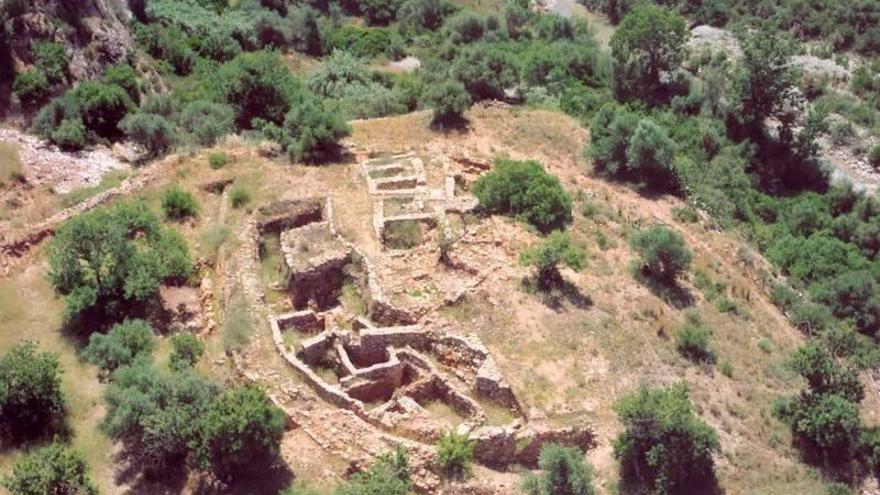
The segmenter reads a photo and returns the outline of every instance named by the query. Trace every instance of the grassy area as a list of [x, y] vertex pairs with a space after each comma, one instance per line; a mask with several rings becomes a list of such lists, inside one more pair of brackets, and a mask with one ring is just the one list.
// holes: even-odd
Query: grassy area
[[387, 223], [383, 233], [383, 240], [386, 245], [393, 249], [410, 249], [416, 247], [421, 243], [423, 235], [423, 227], [418, 221], [412, 220], [402, 220]]
[[0, 141], [0, 184], [16, 180], [22, 175], [22, 170], [20, 158], [20, 147], [17, 143]]
[[61, 208], [67, 208], [73, 206], [112, 188], [119, 186], [124, 179], [128, 177], [129, 173], [122, 170], [111, 170], [103, 175], [101, 181], [98, 185], [94, 186], [79, 188], [67, 193], [58, 196], [58, 203]]
[[[98, 424], [102, 415], [102, 401], [101, 396], [104, 386], [97, 380], [97, 369], [79, 360], [75, 344], [63, 336], [60, 330], [63, 301], [57, 297], [45, 277], [46, 266], [40, 256], [32, 266], [21, 273], [0, 282], [0, 351], [4, 351], [22, 340], [36, 341], [40, 349], [58, 354], [63, 371], [62, 387], [68, 409], [67, 416], [73, 435], [70, 443], [85, 456], [93, 479], [98, 485], [102, 493], [117, 493], [113, 477], [112, 442], [98, 430]], [[0, 454], [0, 473], [5, 473], [23, 453], [21, 449], [9, 449]]]

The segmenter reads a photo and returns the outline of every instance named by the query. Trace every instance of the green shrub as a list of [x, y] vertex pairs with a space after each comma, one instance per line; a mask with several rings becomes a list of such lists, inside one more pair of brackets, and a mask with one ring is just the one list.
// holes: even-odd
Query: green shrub
[[83, 149], [87, 145], [86, 131], [85, 127], [79, 119], [66, 119], [61, 122], [59, 126], [52, 131], [49, 139], [63, 150], [72, 151]]
[[426, 31], [433, 31], [441, 27], [446, 16], [450, 14], [454, 8], [451, 3], [446, 2], [442, 0], [406, 0], [400, 7], [397, 14], [398, 26], [401, 32], [406, 33], [420, 33]]
[[211, 80], [212, 90], [219, 101], [227, 104], [233, 109], [236, 127], [240, 129], [248, 129], [253, 127], [256, 119], [278, 125], [282, 123], [294, 100], [301, 92], [300, 85], [275, 52], [258, 52], [256, 53], [244, 53], [222, 65]]
[[65, 400], [61, 388], [61, 371], [57, 355], [46, 352], [38, 352], [36, 343], [25, 341], [17, 344], [0, 357], [0, 430], [4, 437], [18, 441], [34, 438], [58, 426], [58, 421], [62, 419], [65, 411]]
[[199, 100], [190, 103], [184, 108], [179, 117], [179, 123], [186, 131], [192, 135], [197, 143], [203, 146], [213, 146], [224, 136], [233, 132], [233, 109], [228, 105]]
[[382, 240], [384, 244], [393, 249], [410, 249], [416, 247], [421, 244], [423, 237], [423, 229], [421, 224], [415, 220], [408, 219], [388, 223], [382, 233]]
[[[159, 220], [142, 201], [121, 202], [112, 207], [98, 209], [75, 216], [61, 225], [48, 247], [49, 279], [57, 291], [66, 296], [66, 310], [68, 318], [87, 310], [97, 310], [105, 315], [114, 315], [125, 311], [124, 302], [142, 302], [155, 294], [159, 284], [169, 278], [186, 277], [191, 273], [192, 265], [186, 243], [180, 235], [169, 229], [163, 229]], [[95, 273], [102, 273], [102, 277], [94, 277]]]
[[470, 95], [462, 83], [455, 80], [444, 80], [443, 82], [431, 85], [427, 91], [425, 98], [426, 102], [433, 110], [433, 122], [437, 124], [454, 123], [462, 120], [464, 112], [470, 107], [471, 101]]
[[380, 456], [376, 462], [365, 471], [354, 474], [348, 482], [336, 490], [333, 495], [363, 495], [367, 494], [384, 495], [405, 495], [410, 493], [411, 486], [406, 453], [400, 446], [395, 452]]
[[131, 65], [125, 64], [120, 65], [112, 66], [106, 69], [102, 77], [102, 83], [110, 85], [116, 85], [124, 89], [134, 103], [140, 102], [140, 85], [137, 73]]
[[686, 322], [681, 327], [676, 334], [676, 347], [679, 353], [686, 358], [694, 362], [701, 363], [713, 363], [715, 360], [714, 352], [710, 349], [711, 330], [703, 326], [698, 318], [688, 317]]
[[48, 81], [44, 74], [40, 71], [31, 69], [17, 74], [16, 73], [12, 88], [14, 93], [24, 108], [37, 106], [47, 99], [50, 93], [50, 89]]
[[578, 272], [586, 267], [586, 253], [583, 248], [572, 244], [568, 235], [560, 231], [553, 231], [545, 240], [520, 254], [520, 263], [526, 266], [534, 266], [537, 270], [537, 279], [540, 287], [545, 290], [560, 284], [562, 280], [558, 265], [563, 264]]
[[94, 333], [90, 336], [89, 343], [83, 350], [83, 357], [89, 362], [99, 367], [103, 376], [108, 377], [118, 368], [131, 365], [137, 359], [150, 359], [154, 346], [154, 332], [151, 326], [143, 320], [127, 320], [122, 323], [116, 324], [105, 334], [99, 333]]
[[224, 167], [231, 162], [230, 156], [225, 153], [221, 152], [211, 153], [208, 157], [209, 168], [216, 170]]
[[472, 191], [479, 201], [482, 208], [491, 213], [505, 213], [527, 222], [544, 233], [561, 227], [572, 220], [572, 205], [571, 198], [563, 189], [558, 179], [545, 171], [541, 164], [535, 161], [517, 161], [500, 159], [496, 161], [495, 169], [481, 177], [473, 184]]
[[63, 83], [67, 81], [69, 60], [63, 45], [57, 43], [45, 41], [34, 43], [31, 48], [34, 64], [39, 71], [43, 73], [48, 81], [53, 84]]
[[68, 495], [97, 495], [98, 491], [89, 478], [87, 473], [88, 469], [83, 457], [76, 451], [58, 442], [54, 442], [48, 446], [41, 448], [26, 456], [14, 464], [11, 473], [3, 478], [2, 485], [8, 490], [11, 495], [43, 495], [47, 494]]
[[292, 160], [302, 160], [308, 162], [322, 162], [335, 156], [338, 152], [338, 141], [351, 133], [351, 128], [339, 113], [327, 108], [319, 99], [310, 95], [304, 95], [303, 99], [291, 109], [285, 117], [280, 141], [287, 151]]
[[360, 0], [359, 3], [360, 10], [366, 21], [371, 25], [386, 25], [396, 18], [397, 10], [400, 5], [400, 0]]
[[632, 249], [638, 253], [642, 259], [642, 270], [664, 282], [673, 282], [680, 273], [688, 269], [692, 256], [685, 244], [682, 235], [667, 227], [656, 225], [649, 228], [641, 230], [634, 234], [630, 242]]
[[678, 180], [673, 164], [677, 145], [667, 135], [665, 131], [650, 119], [642, 119], [638, 124], [626, 149], [627, 168], [651, 186], [672, 192], [677, 192], [679, 188]]
[[131, 141], [142, 147], [146, 152], [146, 158], [158, 158], [170, 152], [174, 146], [176, 138], [176, 131], [173, 125], [164, 117], [154, 114], [141, 112], [126, 115], [119, 123], [119, 127]]
[[442, 435], [437, 444], [437, 461], [440, 468], [446, 477], [457, 479], [462, 479], [468, 477], [471, 472], [471, 467], [475, 443], [469, 439], [467, 435], [461, 435], [451, 431]]
[[170, 119], [175, 116], [176, 112], [175, 103], [172, 97], [169, 93], [161, 93], [148, 96], [141, 104], [141, 111], [147, 113], [161, 116]]
[[721, 374], [729, 378], [733, 378], [733, 366], [729, 361], [725, 360], [720, 364], [719, 369]]
[[238, 387], [223, 392], [211, 402], [206, 411], [199, 417], [198, 426], [199, 437], [195, 450], [196, 464], [203, 468], [210, 469], [220, 480], [231, 480], [239, 475], [253, 470], [253, 466], [261, 462], [272, 463], [278, 454], [280, 442], [286, 426], [286, 418], [283, 412], [275, 406], [261, 389], [254, 387]]
[[486, 30], [486, 26], [485, 19], [477, 13], [465, 11], [462, 11], [449, 18], [444, 24], [445, 37], [455, 44], [462, 44], [473, 43], [480, 40], [483, 36]]
[[251, 200], [251, 196], [249, 190], [243, 186], [237, 185], [231, 189], [230, 194], [230, 203], [233, 208], [240, 208], [246, 206]]
[[873, 144], [869, 150], [867, 156], [869, 164], [875, 169], [880, 168], [880, 144]]
[[82, 82], [71, 92], [71, 96], [78, 106], [82, 121], [87, 130], [102, 138], [113, 139], [120, 137], [120, 130], [118, 125], [128, 112], [134, 110], [134, 104], [126, 91], [119, 86], [92, 82]]
[[171, 352], [169, 358], [169, 366], [172, 370], [177, 371], [194, 367], [205, 351], [204, 343], [195, 335], [187, 331], [183, 331], [176, 334], [171, 337]]
[[298, 7], [290, 16], [291, 22], [291, 31], [293, 34], [292, 45], [296, 51], [314, 56], [322, 55], [323, 51], [323, 43], [321, 31], [319, 24], [320, 15], [316, 10], [308, 6]]
[[198, 207], [194, 198], [191, 194], [183, 190], [177, 186], [172, 186], [164, 192], [161, 204], [162, 211], [167, 219], [177, 220], [181, 220], [187, 217], [195, 217], [198, 213]]
[[515, 58], [509, 52], [489, 44], [482, 43], [462, 49], [457, 55], [451, 69], [452, 76], [460, 81], [468, 91], [475, 102], [486, 99], [505, 99], [504, 90], [514, 86], [518, 81], [518, 64]]
[[694, 488], [694, 484], [707, 483], [714, 478], [714, 462], [712, 457], [719, 449], [717, 435], [711, 427], [700, 420], [693, 412], [687, 389], [683, 383], [662, 389], [651, 389], [643, 386], [637, 392], [624, 396], [615, 405], [615, 410], [625, 429], [613, 442], [615, 457], [621, 462], [624, 478], [630, 480], [658, 493], [676, 493], [686, 487]]
[[241, 53], [242, 48], [238, 41], [228, 31], [216, 29], [203, 34], [194, 40], [192, 44], [194, 50], [200, 55], [206, 58], [222, 63], [232, 59]]
[[578, 448], [566, 448], [554, 443], [549, 443], [542, 446], [538, 460], [538, 466], [541, 472], [536, 476], [529, 473], [525, 474], [523, 487], [527, 495], [593, 495], [597, 493], [592, 480], [592, 471], [585, 461], [583, 453]]

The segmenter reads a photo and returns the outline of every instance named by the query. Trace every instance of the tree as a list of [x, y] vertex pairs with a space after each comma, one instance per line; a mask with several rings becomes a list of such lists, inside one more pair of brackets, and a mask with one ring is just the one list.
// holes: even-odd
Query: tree
[[537, 278], [539, 285], [544, 291], [559, 284], [562, 280], [558, 265], [563, 264], [578, 272], [586, 267], [586, 253], [583, 248], [571, 244], [569, 236], [561, 231], [553, 231], [544, 241], [520, 254], [520, 263], [527, 266], [534, 266], [537, 270]]
[[475, 101], [487, 99], [504, 99], [504, 90], [513, 87], [518, 81], [517, 62], [509, 52], [484, 43], [464, 48], [456, 57], [452, 67], [452, 75], [464, 85]]
[[664, 100], [666, 96], [664, 85], [660, 78], [663, 73], [670, 73], [679, 67], [685, 56], [684, 45], [689, 35], [687, 24], [679, 14], [664, 8], [648, 3], [637, 7], [629, 12], [617, 28], [610, 42], [612, 50], [615, 95], [621, 100], [627, 100], [633, 97], [639, 98], [651, 104]]
[[630, 242], [632, 249], [636, 251], [642, 259], [644, 271], [662, 281], [669, 283], [673, 282], [678, 275], [689, 267], [692, 256], [685, 244], [682, 235], [666, 226], [656, 225], [649, 228], [638, 231], [632, 238]]
[[122, 88], [114, 84], [105, 84], [86, 81], [79, 84], [72, 92], [72, 97], [78, 105], [83, 125], [96, 136], [109, 139], [117, 139], [120, 135], [119, 123], [129, 111], [134, 110], [134, 105], [128, 93]]
[[463, 84], [455, 80], [451, 80], [447, 79], [442, 82], [431, 85], [426, 94], [425, 99], [433, 110], [432, 122], [436, 124], [441, 124], [461, 122], [464, 119], [463, 114], [470, 107], [471, 101], [470, 95]]
[[694, 415], [685, 384], [678, 384], [667, 388], [651, 389], [643, 386], [637, 392], [624, 396], [615, 405], [615, 410], [625, 429], [614, 441], [614, 456], [621, 462], [624, 477], [631, 479], [658, 493], [675, 493], [701, 483], [714, 479], [712, 454], [719, 450], [717, 435], [713, 429]]
[[90, 336], [89, 343], [83, 350], [83, 354], [87, 361], [98, 366], [105, 377], [109, 376], [118, 368], [131, 365], [136, 359], [149, 359], [154, 348], [154, 331], [148, 323], [142, 320], [127, 320], [122, 323], [116, 324], [105, 334], [95, 333]]
[[468, 477], [471, 472], [471, 467], [475, 442], [470, 440], [466, 434], [461, 434], [451, 431], [442, 435], [438, 441], [437, 446], [437, 461], [441, 470], [445, 476], [455, 479], [462, 479]]
[[318, 21], [320, 16], [316, 10], [308, 6], [304, 6], [297, 9], [290, 16], [291, 21], [292, 43], [295, 50], [299, 52], [314, 56], [318, 56], [322, 54], [323, 50], [323, 41], [321, 35], [321, 30]]
[[368, 24], [373, 25], [386, 25], [395, 19], [397, 14], [397, 10], [400, 4], [399, 0], [359, 0], [360, 10]]
[[171, 343], [172, 348], [169, 359], [169, 367], [174, 371], [179, 371], [194, 367], [204, 353], [205, 349], [204, 343], [196, 336], [189, 332], [180, 332], [171, 337]]
[[24, 440], [36, 437], [55, 426], [58, 420], [62, 419], [65, 409], [65, 403], [61, 388], [61, 371], [57, 355], [45, 352], [37, 352], [36, 344], [32, 342], [21, 342], [13, 347], [0, 358], [0, 427], [4, 436], [17, 440]]
[[11, 474], [4, 477], [2, 484], [13, 495], [97, 495], [98, 491], [88, 477], [86, 464], [80, 453], [59, 443], [55, 442], [28, 455], [14, 465]]
[[582, 452], [576, 448], [566, 448], [554, 443], [542, 445], [538, 460], [538, 466], [542, 472], [537, 476], [527, 473], [524, 482], [524, 491], [529, 495], [593, 495], [597, 493], [592, 481], [592, 474], [591, 470], [584, 460]]
[[451, 11], [450, 5], [442, 0], [407, 0], [399, 8], [397, 14], [397, 18], [400, 31], [404, 33], [412, 32], [417, 33], [425, 31], [433, 31], [442, 26], [444, 19]]
[[261, 389], [253, 387], [240, 387], [224, 391], [218, 396], [199, 419], [198, 430], [198, 439], [194, 444], [196, 462], [201, 468], [210, 468], [218, 478], [228, 480], [253, 469], [254, 464], [271, 462], [277, 454], [286, 421], [284, 413], [272, 404]]
[[765, 29], [761, 29], [750, 33], [741, 40], [743, 56], [739, 64], [735, 67], [732, 85], [736, 103], [735, 114], [741, 118], [747, 129], [754, 136], [760, 136], [763, 132], [763, 124], [766, 118], [779, 116], [787, 104], [793, 99], [799, 75], [796, 66], [790, 62], [796, 48], [790, 38]]
[[232, 132], [233, 128], [233, 110], [229, 105], [211, 102], [203, 100], [198, 100], [188, 104], [180, 114], [179, 122], [183, 129], [194, 136], [196, 142], [203, 146], [209, 147], [214, 145], [224, 136]]
[[627, 163], [628, 167], [651, 185], [667, 190], [678, 191], [678, 182], [673, 165], [676, 148], [675, 142], [670, 139], [662, 128], [649, 119], [642, 119], [638, 124], [626, 149]]
[[218, 100], [233, 107], [236, 126], [240, 129], [251, 129], [257, 119], [278, 125], [282, 123], [294, 100], [302, 89], [299, 83], [274, 52], [244, 53], [222, 65], [212, 80], [214, 92]]
[[547, 173], [538, 161], [519, 161], [500, 159], [495, 163], [495, 169], [479, 178], [474, 184], [472, 190], [482, 208], [491, 213], [506, 213], [529, 223], [542, 232], [549, 232], [568, 223], [571, 219], [571, 199], [562, 187], [558, 179]]
[[134, 465], [161, 472], [170, 468], [178, 468], [191, 452], [191, 445], [198, 440], [198, 423], [205, 414], [211, 402], [219, 392], [216, 386], [202, 377], [188, 370], [184, 370], [171, 376], [161, 373], [148, 362], [141, 361], [117, 370], [104, 394], [107, 410], [100, 427], [112, 438], [122, 441], [127, 455]]
[[327, 108], [322, 101], [310, 94], [303, 94], [300, 101], [296, 103], [286, 116], [281, 130], [280, 141], [287, 150], [291, 158], [313, 162], [319, 162], [335, 155], [338, 149], [338, 141], [351, 133], [351, 128], [339, 113]]
[[131, 201], [77, 215], [66, 222], [59, 228], [49, 245], [49, 278], [57, 291], [66, 296], [66, 314], [68, 318], [90, 309], [106, 316], [122, 313], [125, 309], [122, 303], [144, 301], [155, 294], [160, 283], [171, 278], [188, 276], [193, 268], [186, 244], [181, 236], [172, 230], [162, 228], [158, 218], [142, 201]]
[[795, 441], [811, 461], [820, 458], [823, 462], [836, 463], [850, 460], [858, 443], [861, 427], [858, 409], [858, 405], [837, 394], [804, 394], [798, 398], [791, 411], [789, 419]]
[[864, 390], [859, 380], [857, 370], [839, 365], [832, 356], [817, 343], [808, 343], [798, 348], [792, 356], [789, 362], [790, 367], [806, 380], [811, 394], [834, 394], [839, 395], [851, 402], [858, 403], [864, 398]]
[[164, 116], [142, 112], [127, 115], [120, 121], [119, 127], [129, 139], [143, 148], [146, 152], [147, 158], [158, 158], [170, 152], [174, 145], [176, 132], [174, 127]]
[[587, 153], [598, 169], [612, 175], [628, 171], [627, 150], [631, 138], [640, 122], [637, 114], [615, 104], [610, 103], [602, 106], [591, 121], [590, 130], [590, 143]]
[[828, 306], [836, 317], [851, 319], [857, 328], [862, 332], [868, 334], [874, 334], [880, 326], [880, 298], [878, 298], [878, 285], [872, 274], [867, 271], [854, 271], [841, 274], [829, 280], [818, 283], [813, 292], [816, 301]]

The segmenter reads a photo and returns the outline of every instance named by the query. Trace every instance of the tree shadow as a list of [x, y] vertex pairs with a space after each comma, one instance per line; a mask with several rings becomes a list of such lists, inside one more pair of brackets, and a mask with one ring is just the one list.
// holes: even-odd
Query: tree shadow
[[356, 156], [347, 148], [338, 144], [334, 144], [320, 148], [312, 151], [302, 157], [302, 163], [311, 166], [318, 166], [336, 163], [343, 164], [351, 164], [356, 162]]
[[447, 116], [433, 119], [430, 124], [430, 129], [437, 132], [440, 132], [446, 135], [453, 134], [464, 134], [470, 131], [469, 121], [462, 115], [449, 115]]
[[232, 494], [275, 495], [290, 486], [295, 479], [294, 473], [289, 468], [279, 457], [265, 467], [256, 467], [245, 476], [240, 476], [235, 481], [226, 483], [209, 476], [202, 477], [198, 482], [193, 490], [193, 495], [221, 495]]
[[[717, 478], [713, 472], [707, 479], [693, 480], [685, 485], [675, 487], [669, 490], [669, 493], [675, 495], [725, 495], [725, 491], [719, 484]], [[620, 495], [649, 495], [656, 492], [645, 486], [645, 482], [641, 480], [632, 473], [627, 473], [621, 472], [620, 483], [618, 487]]]
[[186, 485], [189, 474], [183, 458], [179, 462], [171, 463], [161, 468], [149, 468], [145, 467], [147, 463], [135, 453], [134, 449], [124, 445], [122, 450], [113, 457], [118, 468], [114, 473], [114, 480], [117, 485], [126, 485], [130, 488], [125, 492], [132, 495], [136, 494], [175, 495], [181, 493]]
[[29, 450], [42, 447], [54, 442], [69, 442], [73, 436], [73, 430], [68, 418], [66, 409], [54, 413], [48, 418], [40, 420], [34, 428], [13, 427], [4, 425], [0, 430], [0, 456], [16, 450]]
[[582, 293], [580, 289], [574, 284], [563, 279], [558, 280], [547, 286], [543, 286], [532, 276], [528, 276], [523, 278], [521, 282], [523, 287], [528, 293], [535, 294], [539, 296], [543, 304], [557, 313], [563, 311], [567, 303], [579, 309], [589, 309], [593, 304], [592, 299], [587, 295]]
[[638, 282], [647, 288], [657, 297], [676, 309], [683, 309], [692, 306], [694, 302], [694, 298], [691, 291], [674, 280], [663, 280], [652, 276], [643, 269], [637, 269], [635, 272], [635, 277]]

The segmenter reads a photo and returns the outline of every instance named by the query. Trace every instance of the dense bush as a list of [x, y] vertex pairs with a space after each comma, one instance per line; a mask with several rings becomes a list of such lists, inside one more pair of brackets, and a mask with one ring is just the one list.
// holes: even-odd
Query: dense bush
[[715, 360], [715, 356], [710, 346], [711, 333], [710, 329], [702, 325], [698, 317], [694, 314], [688, 314], [685, 322], [677, 332], [675, 337], [677, 351], [686, 358], [697, 363], [713, 363]]
[[358, 0], [361, 13], [366, 21], [371, 25], [386, 25], [395, 19], [397, 14], [397, 10], [401, 2], [398, 0]]
[[284, 413], [274, 406], [262, 390], [252, 387], [242, 387], [225, 391], [212, 401], [206, 411], [200, 416], [198, 424], [199, 440], [195, 451], [196, 463], [203, 468], [210, 468], [218, 478], [228, 480], [251, 469], [253, 464], [271, 462], [278, 453], [280, 441], [285, 428], [286, 419]]
[[716, 432], [693, 413], [687, 390], [683, 383], [662, 389], [650, 389], [642, 386], [637, 392], [625, 396], [616, 403], [615, 410], [625, 429], [614, 441], [614, 455], [621, 463], [624, 476], [658, 493], [679, 493], [691, 490], [704, 483], [709, 485], [714, 478], [712, 455], [718, 451], [719, 446]]
[[671, 140], [663, 129], [649, 119], [643, 119], [638, 124], [626, 149], [627, 168], [652, 186], [675, 192], [679, 189], [678, 180], [673, 165], [676, 147], [675, 142]]
[[140, 84], [137, 73], [131, 65], [125, 64], [121, 64], [110, 67], [105, 70], [101, 80], [105, 84], [112, 85], [116, 85], [124, 89], [134, 103], [140, 102]]
[[204, 343], [195, 335], [190, 332], [184, 331], [171, 336], [171, 352], [169, 358], [169, 367], [176, 372], [194, 367], [204, 353], [205, 349]]
[[16, 74], [13, 84], [12, 89], [22, 106], [26, 108], [37, 106], [46, 100], [50, 93], [49, 81], [41, 71], [31, 69]]
[[807, 284], [812, 284], [819, 281], [831, 279], [846, 272], [862, 270], [868, 268], [868, 262], [855, 246], [817, 232], [808, 238], [789, 236], [784, 236], [776, 240], [767, 251], [768, 258], [783, 269], [786, 273], [795, 279]]
[[451, 431], [442, 435], [438, 441], [436, 450], [437, 452], [437, 462], [441, 470], [446, 477], [457, 479], [462, 479], [468, 477], [471, 472], [471, 467], [475, 442], [471, 441], [466, 434], [459, 434]]
[[152, 327], [146, 322], [142, 320], [127, 320], [122, 323], [116, 324], [105, 334], [96, 332], [90, 336], [89, 343], [83, 350], [83, 355], [87, 361], [99, 367], [104, 376], [108, 377], [118, 368], [131, 365], [136, 359], [150, 359], [154, 346], [154, 333]]
[[336, 50], [346, 51], [357, 57], [376, 57], [387, 53], [395, 38], [390, 30], [386, 28], [365, 28], [354, 26], [343, 26], [329, 32], [324, 42], [325, 50], [331, 53]]
[[336, 155], [338, 151], [338, 141], [351, 133], [351, 128], [341, 115], [327, 108], [320, 100], [310, 95], [303, 95], [302, 99], [296, 103], [286, 116], [282, 127], [273, 131], [269, 131], [270, 135], [283, 145], [292, 159], [310, 162], [319, 162], [324, 161]]
[[35, 344], [31, 342], [22, 342], [9, 349], [0, 359], [0, 432], [3, 436], [17, 441], [31, 439], [57, 427], [65, 411], [65, 401], [61, 389], [61, 372], [57, 355], [45, 352], [38, 352]]
[[444, 25], [445, 36], [453, 43], [460, 44], [474, 43], [482, 38], [486, 30], [486, 23], [483, 17], [473, 12], [462, 11], [447, 19]]
[[545, 290], [561, 283], [562, 280], [558, 265], [563, 264], [578, 272], [586, 267], [586, 253], [583, 248], [572, 244], [568, 235], [561, 231], [554, 231], [539, 244], [528, 249], [520, 254], [520, 262], [527, 266], [534, 266], [537, 270], [537, 279], [540, 287]]
[[90, 132], [101, 138], [116, 139], [120, 136], [119, 124], [126, 114], [134, 109], [134, 105], [128, 93], [121, 87], [114, 84], [106, 84], [90, 82], [81, 82], [71, 93], [71, 98], [75, 101], [84, 126]]
[[290, 14], [291, 24], [291, 30], [293, 34], [291, 42], [295, 50], [314, 56], [320, 55], [323, 51], [323, 41], [321, 35], [321, 31], [318, 22], [318, 12], [307, 6], [299, 8]]
[[192, 135], [197, 143], [203, 146], [212, 146], [218, 142], [220, 138], [232, 132], [233, 128], [233, 110], [229, 105], [199, 100], [190, 103], [183, 109], [179, 117], [179, 123], [185, 131]]
[[146, 49], [149, 54], [156, 58], [168, 62], [178, 75], [186, 75], [190, 73], [196, 62], [196, 54], [188, 44], [186, 34], [176, 26], [171, 25], [152, 24], [139, 26], [135, 33], [138, 43]]
[[176, 138], [176, 129], [164, 116], [142, 112], [127, 114], [119, 123], [119, 127], [131, 141], [142, 147], [146, 151], [146, 158], [157, 158], [165, 155], [173, 149]]
[[144, 301], [155, 294], [160, 282], [173, 277], [186, 277], [191, 273], [192, 265], [185, 241], [173, 231], [162, 228], [159, 220], [143, 202], [122, 202], [112, 207], [99, 209], [76, 216], [61, 225], [48, 247], [50, 271], [49, 278], [57, 291], [66, 296], [66, 310], [69, 317], [87, 310], [99, 308], [104, 315], [113, 315], [125, 311], [124, 303]]
[[337, 108], [348, 118], [370, 118], [405, 112], [406, 108], [393, 91], [385, 86], [381, 75], [364, 66], [350, 52], [334, 51], [330, 56], [326, 57], [319, 68], [308, 80], [308, 87], [319, 96], [332, 100], [333, 106]]
[[453, 5], [442, 0], [406, 0], [400, 7], [397, 13], [398, 25], [400, 30], [405, 33], [420, 33], [426, 31], [433, 31], [441, 27], [446, 16], [450, 14], [453, 10]]
[[678, 232], [659, 224], [637, 232], [633, 235], [630, 242], [632, 249], [638, 253], [642, 260], [642, 270], [664, 282], [670, 283], [675, 281], [676, 277], [682, 272], [688, 269], [692, 256], [685, 244], [683, 237]]
[[851, 320], [860, 331], [869, 334], [875, 334], [880, 324], [880, 298], [878, 298], [878, 285], [872, 274], [866, 271], [857, 271], [842, 274], [828, 280], [818, 283], [814, 291], [815, 300], [826, 305], [836, 317]]
[[441, 125], [450, 124], [455, 124], [464, 120], [464, 113], [470, 107], [471, 101], [471, 97], [464, 85], [455, 80], [448, 79], [431, 85], [428, 89], [424, 97], [426, 104], [433, 109], [432, 119], [433, 123]]
[[280, 60], [277, 54], [270, 52], [258, 52], [256, 53], [245, 53], [222, 65], [212, 80], [214, 92], [220, 101], [231, 106], [235, 114], [235, 124], [240, 129], [253, 128], [255, 119], [280, 125], [289, 111], [293, 100], [301, 90], [300, 84]]
[[87, 142], [86, 129], [80, 120], [76, 119], [64, 119], [51, 133], [48, 138], [63, 150], [70, 151], [80, 150], [86, 146]]
[[14, 464], [11, 473], [4, 478], [2, 483], [11, 495], [97, 495], [98, 491], [88, 476], [86, 464], [80, 453], [55, 441], [54, 443], [33, 452]]
[[664, 101], [668, 96], [668, 89], [661, 79], [661, 73], [670, 73], [679, 67], [685, 54], [684, 46], [689, 34], [686, 22], [680, 15], [664, 8], [651, 4], [644, 4], [634, 9], [626, 15], [612, 37], [610, 44], [612, 49], [615, 93], [620, 100], [639, 98], [649, 103]]
[[166, 219], [181, 220], [187, 217], [193, 217], [198, 215], [198, 207], [194, 198], [190, 193], [183, 190], [177, 186], [172, 186], [165, 191], [162, 198], [161, 207]]
[[479, 44], [462, 49], [456, 57], [452, 67], [452, 75], [464, 84], [474, 101], [486, 99], [504, 99], [504, 90], [513, 87], [518, 81], [518, 64], [511, 54], [507, 51], [488, 44]]
[[527, 473], [524, 480], [524, 490], [527, 495], [595, 495], [597, 492], [593, 484], [591, 470], [584, 460], [584, 455], [578, 448], [568, 448], [552, 443], [542, 445], [538, 460], [538, 465], [540, 472], [537, 476]]
[[535, 161], [516, 161], [498, 159], [495, 165], [495, 169], [478, 179], [474, 184], [472, 190], [479, 201], [482, 208], [491, 213], [501, 213], [508, 214], [531, 224], [544, 233], [560, 227], [572, 220], [571, 199], [562, 187], [558, 179], [545, 171], [541, 164]]
[[230, 203], [232, 207], [237, 209], [242, 207], [246, 205], [251, 201], [251, 197], [250, 193], [247, 188], [240, 185], [236, 185], [231, 189], [230, 194]]
[[205, 379], [189, 371], [178, 372], [171, 376], [163, 374], [146, 362], [137, 362], [133, 365], [120, 368], [113, 374], [113, 378], [103, 395], [108, 409], [101, 423], [102, 429], [112, 438], [122, 442], [126, 456], [140, 468], [157, 473], [180, 466], [200, 440], [198, 429], [210, 403], [219, 393], [217, 387]]
[[366, 470], [353, 475], [348, 483], [338, 488], [334, 495], [405, 495], [410, 492], [411, 486], [405, 449], [399, 448], [395, 452], [380, 456], [377, 461]]
[[34, 64], [38, 70], [44, 74], [49, 83], [54, 84], [64, 83], [67, 81], [69, 60], [63, 45], [57, 43], [45, 41], [40, 41], [32, 45], [31, 50]]

